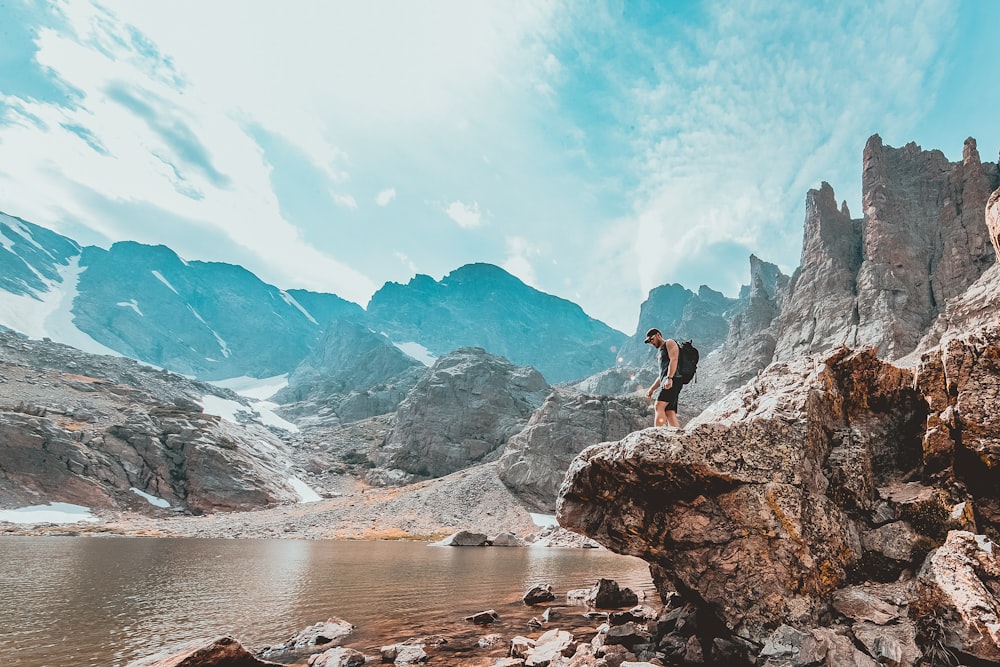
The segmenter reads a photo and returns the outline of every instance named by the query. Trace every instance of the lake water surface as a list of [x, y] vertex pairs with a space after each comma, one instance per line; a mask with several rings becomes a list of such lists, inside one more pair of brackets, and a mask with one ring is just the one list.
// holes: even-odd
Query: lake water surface
[[[119, 666], [189, 639], [231, 634], [251, 650], [281, 643], [307, 626], [335, 615], [359, 627], [348, 644], [369, 654], [381, 645], [417, 636], [471, 632], [464, 617], [492, 607], [502, 616], [494, 631], [527, 634], [526, 620], [540, 611], [526, 608], [519, 599], [533, 584], [550, 583], [561, 604], [568, 589], [589, 588], [598, 578], [610, 578], [656, 600], [646, 563], [602, 550], [533, 548], [454, 548], [407, 542], [370, 542], [77, 537], [0, 537], [0, 665], [14, 667]], [[582, 609], [566, 616], [581, 617]]]

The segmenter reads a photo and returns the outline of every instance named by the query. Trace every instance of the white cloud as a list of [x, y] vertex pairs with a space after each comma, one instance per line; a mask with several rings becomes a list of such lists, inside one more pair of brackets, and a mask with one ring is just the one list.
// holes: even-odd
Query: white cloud
[[[826, 179], [859, 216], [861, 147], [875, 130], [892, 146], [905, 143], [917, 117], [933, 104], [933, 77], [957, 14], [946, 0], [874, 3], [857, 0], [777, 11], [769, 3], [707, 4], [692, 22], [680, 15], [654, 29], [629, 23], [614, 4], [580, 11], [561, 2], [436, 0], [432, 3], [303, 1], [282, 5], [227, 0], [144, 3], [120, 0], [60, 2], [76, 36], [42, 29], [38, 39], [40, 68], [82, 93], [77, 109], [6, 96], [0, 127], [0, 208], [74, 236], [64, 225], [87, 225], [100, 237], [167, 244], [189, 258], [239, 262], [271, 283], [329, 291], [365, 304], [377, 282], [406, 270], [439, 275], [479, 254], [487, 237], [522, 239], [505, 249], [505, 267], [526, 281], [554, 287], [615, 327], [634, 319], [647, 289], [665, 282], [707, 283], [730, 294], [747, 276], [746, 253], [793, 268], [800, 251], [804, 193]], [[279, 140], [322, 177], [293, 183], [355, 213], [323, 211], [324, 229], [305, 228], [276, 182], [289, 177], [279, 159], [251, 136], [256, 129]], [[163, 240], [152, 225], [112, 220], [106, 209], [141, 205], [191, 226], [187, 246]], [[354, 243], [376, 220], [392, 238], [395, 257], [380, 239]], [[478, 201], [446, 203], [440, 193], [474, 193]], [[528, 249], [544, 246], [568, 279]], [[426, 248], [429, 229], [437, 232], [433, 256]], [[441, 225], [441, 208], [457, 225]]]
[[395, 251], [394, 254], [399, 260], [407, 268], [409, 272], [415, 275], [418, 271], [416, 264], [411, 260], [409, 256], [404, 253], [400, 251]]
[[[15, 106], [23, 111], [23, 122], [0, 128], [6, 164], [16, 164], [18, 189], [6, 192], [5, 204], [30, 220], [55, 227], [66, 218], [82, 221], [113, 241], [121, 238], [99, 209], [93, 209], [93, 193], [114, 202], [143, 204], [223, 233], [245, 252], [228, 255], [243, 258], [248, 249], [258, 260], [248, 267], [263, 278], [281, 284], [334, 291], [348, 299], [363, 301], [374, 291], [374, 282], [357, 270], [308, 244], [282, 215], [270, 181], [270, 170], [254, 140], [244, 130], [241, 112], [216, 97], [218, 93], [183, 78], [162, 61], [136, 52], [118, 36], [126, 32], [111, 17], [85, 3], [68, 3], [65, 8], [79, 38], [43, 29], [38, 38], [38, 61], [83, 93], [78, 107], [71, 108], [18, 99]], [[193, 237], [189, 247], [174, 247], [180, 253], [196, 259], [228, 260], [225, 247], [208, 247]], [[316, 161], [332, 167], [340, 152], [319, 140], [308, 142]], [[68, 127], [84, 127], [106, 150], [99, 154]], [[130, 238], [147, 243], [161, 242], [148, 234], [146, 225], [134, 225]], [[357, 208], [350, 196], [338, 198], [342, 206]], [[303, 121], [295, 114], [287, 128]]]
[[532, 258], [541, 255], [541, 249], [524, 237], [512, 236], [505, 239], [507, 254], [506, 258], [501, 267], [529, 285], [537, 288], [538, 282]]
[[690, 35], [696, 49], [673, 54], [670, 65], [631, 91], [640, 150], [636, 171], [640, 178], [630, 225], [635, 260], [643, 292], [663, 283], [678, 281], [693, 289], [702, 281], [731, 295], [748, 277], [748, 262], [736, 260], [743, 248], [790, 271], [798, 264], [806, 191], [828, 181], [856, 214], [860, 213], [860, 166], [864, 141], [876, 130], [887, 136], [912, 128], [923, 106], [927, 78], [921, 73], [932, 68], [940, 41], [929, 36], [947, 12], [942, 3], [932, 0], [915, 12], [891, 3], [855, 10], [850, 30], [830, 29], [848, 16], [839, 6], [816, 5], [793, 12], [775, 13], [766, 4], [710, 14], [708, 27]]
[[462, 228], [475, 228], [481, 226], [482, 222], [482, 214], [478, 202], [474, 202], [471, 204], [466, 204], [460, 201], [454, 201], [444, 208], [444, 212]]
[[354, 197], [350, 195], [336, 194], [336, 193], [332, 195], [333, 199], [339, 206], [352, 210], [358, 210], [358, 205]]

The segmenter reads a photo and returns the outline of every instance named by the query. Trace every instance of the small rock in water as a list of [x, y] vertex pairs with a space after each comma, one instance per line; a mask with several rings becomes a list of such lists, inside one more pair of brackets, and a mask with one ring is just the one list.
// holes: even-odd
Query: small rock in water
[[408, 644], [398, 645], [398, 650], [392, 664], [399, 666], [419, 664], [428, 660], [428, 656], [424, 650], [424, 646], [417, 644], [412, 645]]
[[311, 667], [359, 667], [366, 662], [366, 657], [361, 653], [353, 649], [342, 647], [336, 647], [319, 654], [310, 657], [307, 664]]
[[292, 648], [301, 648], [309, 646], [316, 646], [342, 643], [344, 639], [352, 633], [356, 626], [336, 617], [331, 617], [325, 622], [318, 623], [303, 630], [290, 641]]
[[220, 665], [239, 665], [248, 667], [276, 665], [276, 663], [259, 660], [246, 650], [238, 641], [231, 637], [223, 637], [210, 641], [200, 640], [188, 643], [178, 651], [167, 656], [160, 654], [130, 662], [127, 667], [210, 667]]
[[489, 540], [486, 534], [465, 530], [461, 530], [442, 540], [439, 544], [443, 546], [489, 546]]
[[553, 592], [550, 584], [534, 586], [526, 592], [522, 599], [525, 605], [534, 605], [546, 602], [550, 602], [555, 600], [555, 596]]
[[488, 625], [499, 619], [499, 616], [496, 611], [491, 609], [477, 613], [473, 615], [465, 617], [465, 621], [470, 621], [476, 624], [483, 625]]

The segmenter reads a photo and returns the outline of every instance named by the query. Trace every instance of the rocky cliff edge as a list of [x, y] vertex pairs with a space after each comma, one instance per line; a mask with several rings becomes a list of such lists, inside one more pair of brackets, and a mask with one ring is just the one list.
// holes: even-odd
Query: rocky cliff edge
[[653, 427], [585, 450], [572, 464], [560, 491], [557, 517], [563, 526], [582, 533], [614, 550], [647, 559], [662, 594], [677, 591], [706, 612], [701, 641], [709, 652], [716, 639], [738, 640], [757, 664], [878, 664], [912, 665], [938, 651], [973, 665], [1000, 662], [1000, 559], [994, 542], [1000, 534], [1000, 321], [966, 333], [953, 331], [909, 369], [880, 360], [873, 347], [853, 351], [843, 347], [816, 356], [774, 364], [747, 385], [729, 395], [679, 431]]

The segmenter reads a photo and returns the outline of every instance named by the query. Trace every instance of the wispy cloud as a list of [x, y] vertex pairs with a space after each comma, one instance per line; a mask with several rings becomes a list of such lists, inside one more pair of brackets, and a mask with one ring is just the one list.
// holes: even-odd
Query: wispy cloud
[[341, 207], [352, 210], [357, 210], [358, 206], [357, 202], [353, 196], [348, 194], [335, 194], [332, 195], [334, 201]]
[[447, 205], [444, 210], [447, 215], [461, 227], [466, 229], [475, 228], [481, 226], [483, 222], [482, 214], [478, 202], [467, 204], [461, 201], [454, 201]]
[[[995, 47], [987, 29], [979, 57], [956, 67], [954, 53], [964, 43], [956, 31], [971, 4], [939, 0], [812, 3], [784, 7], [771, 2], [630, 3], [547, 0], [330, 3], [310, 0], [281, 5], [233, 0], [153, 2], [67, 0], [14, 15], [20, 77], [10, 77], [0, 64], [0, 207], [44, 225], [87, 227], [98, 237], [168, 244], [185, 257], [239, 262], [278, 286], [332, 291], [362, 303], [385, 280], [404, 280], [416, 272], [440, 276], [469, 261], [493, 261], [542, 289], [578, 301], [589, 313], [627, 330], [648, 290], [662, 283], [705, 284], [732, 294], [746, 278], [750, 252], [792, 271], [799, 259], [805, 192], [826, 179], [860, 216], [860, 159], [864, 141], [876, 131], [892, 146], [919, 139], [912, 128], [936, 124], [925, 117], [946, 81], [976, 79]], [[996, 126], [987, 104], [980, 126]], [[998, 148], [983, 142], [984, 157]]]
[[521, 279], [525, 284], [538, 288], [538, 281], [533, 263], [534, 259], [541, 255], [541, 249], [526, 238], [518, 236], [513, 236], [505, 239], [506, 251], [506, 258], [502, 265], [505, 270]]
[[680, 50], [664, 42], [646, 42], [649, 49], [667, 49], [671, 56], [636, 84], [627, 99], [634, 105], [639, 179], [631, 222], [634, 232], [634, 250], [644, 291], [664, 282], [707, 283], [732, 293], [747, 277], [745, 258], [753, 251], [791, 271], [799, 260], [805, 192], [827, 179], [855, 211], [860, 211], [860, 163], [863, 144], [872, 132], [904, 136], [919, 117], [922, 101], [941, 46], [940, 36], [950, 22], [946, 3], [931, 1], [913, 7], [890, 3], [877, 5], [807, 5], [785, 13], [769, 3], [742, 3], [738, 11], [730, 5], [710, 5], [705, 25], [691, 34], [692, 48]]

